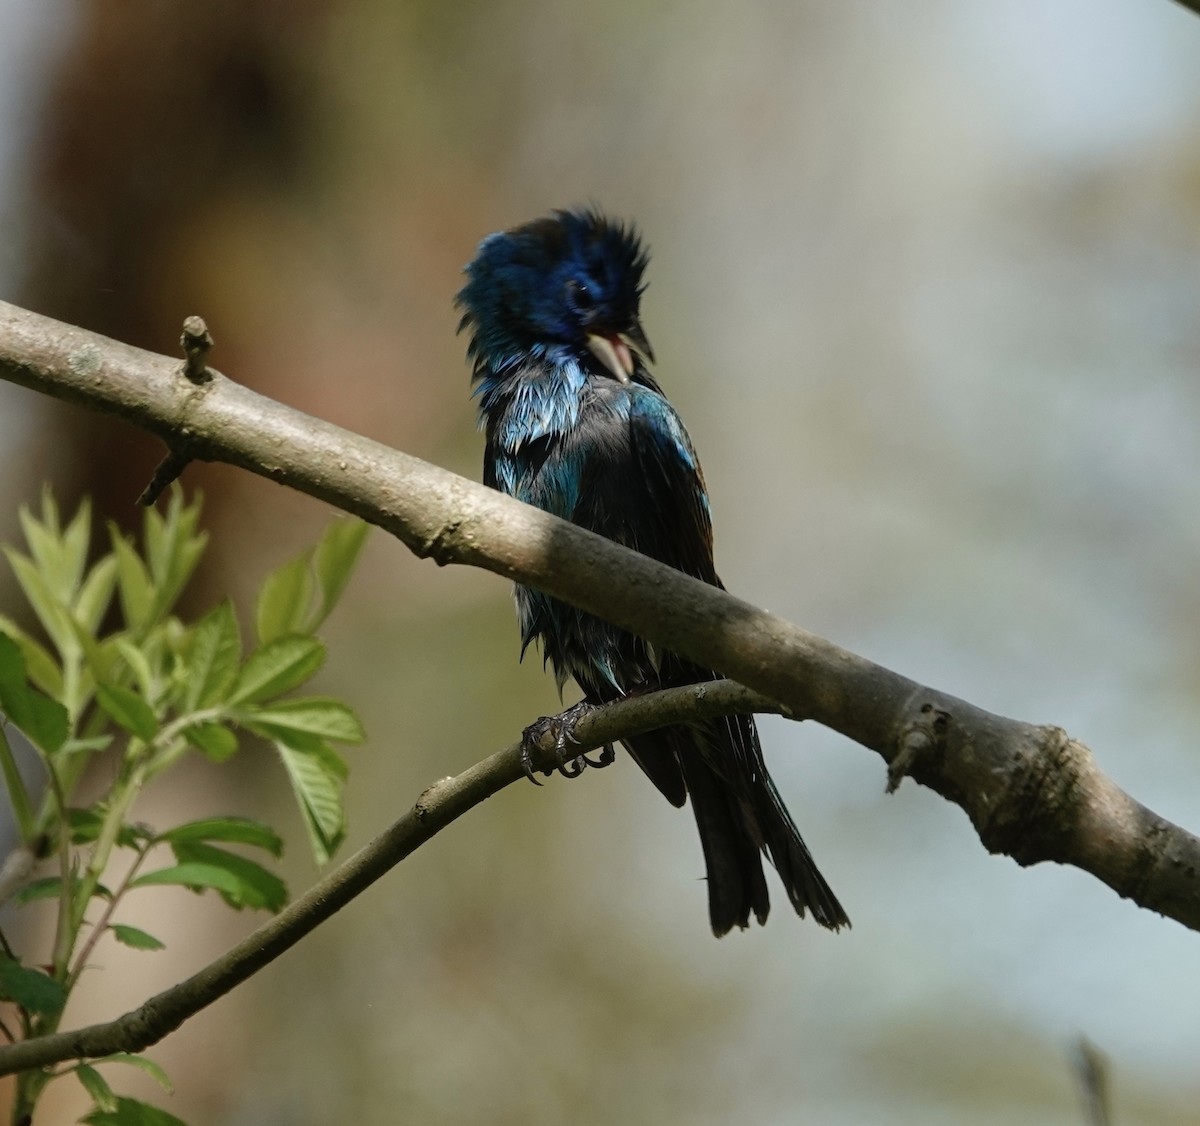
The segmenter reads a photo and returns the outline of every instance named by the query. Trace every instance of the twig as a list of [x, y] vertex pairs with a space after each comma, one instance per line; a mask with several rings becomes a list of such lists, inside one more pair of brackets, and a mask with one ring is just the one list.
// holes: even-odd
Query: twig
[[[182, 375], [194, 385], [201, 386], [210, 382], [214, 374], [207, 366], [207, 355], [215, 343], [202, 317], [192, 315], [185, 319], [180, 341], [185, 357], [182, 367]], [[148, 507], [154, 505], [168, 486], [180, 477], [192, 459], [191, 446], [183, 432], [169, 444], [168, 452], [156, 469], [150, 482], [138, 498], [137, 504]]]
[[94, 948], [107, 929], [120, 902], [147, 857], [149, 848], [142, 847], [120, 882], [107, 899], [99, 917], [91, 927], [89, 932], [76, 954], [74, 964], [67, 975], [67, 985], [68, 991], [86, 968]]
[[183, 373], [192, 383], [201, 384], [209, 382], [212, 374], [207, 367], [207, 355], [215, 343], [202, 317], [193, 315], [185, 318], [180, 342], [185, 355]]
[[169, 451], [156, 468], [151, 480], [136, 501], [139, 505], [147, 507], [153, 506], [168, 487], [180, 477], [186, 467], [194, 459], [180, 448], [174, 448]]
[[1106, 1056], [1086, 1037], [1081, 1037], [1076, 1047], [1075, 1066], [1084, 1100], [1088, 1126], [1111, 1126], [1112, 1121], [1109, 1091], [1109, 1064]]
[[[286, 951], [442, 829], [481, 802], [523, 776], [519, 744], [514, 744], [455, 776], [436, 782], [422, 793], [411, 809], [386, 831], [218, 959], [190, 977], [113, 1021], [0, 1046], [0, 1076], [47, 1066], [66, 1060], [94, 1058], [117, 1052], [138, 1052], [153, 1044]], [[581, 752], [667, 724], [734, 712], [777, 711], [779, 706], [738, 684], [722, 681], [667, 690], [621, 701], [585, 716], [574, 730]], [[549, 768], [555, 763], [552, 738], [548, 735], [540, 745], [538, 766]]]

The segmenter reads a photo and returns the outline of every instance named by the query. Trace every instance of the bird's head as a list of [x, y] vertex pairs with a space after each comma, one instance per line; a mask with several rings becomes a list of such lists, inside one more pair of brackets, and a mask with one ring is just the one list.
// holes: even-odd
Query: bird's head
[[459, 328], [471, 331], [468, 353], [475, 363], [476, 379], [518, 365], [532, 357], [570, 356], [584, 365], [627, 384], [635, 376], [637, 354], [654, 359], [638, 319], [643, 273], [648, 260], [636, 231], [590, 210], [565, 210], [484, 239], [466, 270], [468, 281], [455, 300], [463, 312]]

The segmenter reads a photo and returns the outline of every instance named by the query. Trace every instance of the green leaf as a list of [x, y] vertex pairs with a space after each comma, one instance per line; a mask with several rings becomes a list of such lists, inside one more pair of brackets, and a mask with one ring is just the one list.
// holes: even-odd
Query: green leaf
[[78, 654], [78, 644], [66, 608], [55, 596], [45, 578], [29, 558], [9, 547], [3, 547], [4, 553], [22, 590], [47, 634], [62, 656]]
[[87, 1064], [79, 1063], [73, 1070], [95, 1104], [98, 1110], [110, 1112], [117, 1110], [117, 1099], [108, 1083], [95, 1068]]
[[65, 707], [30, 687], [27, 694], [27, 713], [23, 718], [11, 717], [30, 740], [49, 755], [54, 755], [63, 745], [69, 732], [69, 717]]
[[146, 742], [152, 741], [158, 733], [159, 722], [150, 706], [140, 697], [130, 690], [111, 684], [99, 684], [97, 688], [97, 701], [108, 716], [122, 728]]
[[137, 1067], [153, 1078], [167, 1093], [173, 1093], [174, 1088], [162, 1067], [155, 1062], [143, 1056], [122, 1052], [118, 1052], [98, 1059], [94, 1062], [101, 1063], [121, 1063]]
[[62, 694], [62, 674], [58, 664], [48, 651], [38, 642], [17, 626], [11, 619], [0, 614], [0, 633], [6, 634], [16, 642], [20, 648], [30, 682], [53, 699], [60, 699]]
[[[59, 897], [62, 886], [61, 876], [52, 876], [33, 881], [20, 889], [13, 895], [11, 902], [19, 906], [33, 901]], [[93, 897], [112, 900], [112, 891], [102, 884], [98, 884], [93, 893]], [[74, 893], [78, 893], [82, 885], [82, 880], [78, 877], [73, 877], [71, 882]]]
[[126, 636], [122, 635], [113, 639], [116, 649], [133, 675], [137, 688], [147, 700], [155, 696], [156, 680], [146, 653]]
[[147, 568], [131, 544], [115, 525], [109, 525], [110, 536], [117, 563], [117, 584], [124, 620], [130, 631], [137, 635], [150, 625], [156, 593]]
[[237, 719], [265, 738], [286, 738], [286, 731], [298, 731], [343, 743], [356, 744], [364, 741], [365, 733], [358, 718], [346, 704], [338, 700], [324, 697], [310, 697], [281, 701], [258, 708], [244, 709], [237, 714]]
[[[75, 592], [79, 590], [86, 563], [91, 534], [91, 501], [85, 497], [81, 502], [74, 517], [61, 536], [60, 556], [63, 570], [61, 584], [57, 589], [65, 604], [73, 601]], [[43, 499], [44, 508], [50, 490], [46, 488]]]
[[160, 950], [165, 948], [164, 943], [146, 932], [134, 927], [122, 924], [110, 924], [109, 928], [117, 940], [124, 945], [138, 950]]
[[199, 858], [185, 860], [172, 867], [158, 870], [136, 878], [129, 886], [133, 888], [150, 886], [175, 885], [186, 887], [193, 891], [216, 890], [230, 906], [239, 909], [246, 907], [276, 911], [286, 903], [287, 893], [283, 882], [260, 865], [231, 853], [202, 844], [176, 845], [176, 853]]
[[237, 622], [231, 603], [227, 599], [209, 612], [192, 630], [190, 652], [188, 658], [188, 687], [184, 697], [183, 710], [192, 711], [220, 704], [224, 702], [237, 677], [241, 653], [241, 646]]
[[80, 625], [91, 634], [95, 635], [111, 603], [116, 583], [118, 564], [115, 556], [109, 553], [93, 566], [72, 604], [72, 609]]
[[42, 522], [49, 531], [57, 538], [61, 533], [61, 525], [58, 506], [54, 496], [52, 488], [49, 482], [43, 482], [41, 495], [42, 509]]
[[278, 858], [282, 853], [283, 842], [276, 832], [265, 824], [251, 819], [230, 816], [202, 819], [183, 824], [158, 835], [155, 841], [173, 844], [212, 841], [243, 844], [263, 849]]
[[337, 519], [330, 524], [314, 551], [314, 563], [321, 594], [321, 606], [318, 620], [307, 623], [309, 631], [315, 630], [334, 608], [352, 574], [371, 526], [356, 518]]
[[226, 761], [235, 754], [238, 748], [238, 739], [234, 732], [220, 723], [199, 723], [187, 727], [182, 733], [189, 742], [200, 750], [211, 760], [218, 763]]
[[61, 1010], [67, 999], [64, 987], [42, 971], [24, 966], [8, 956], [0, 956], [0, 996], [17, 1004], [31, 1012], [54, 1014]]
[[[143, 554], [151, 577], [156, 586], [162, 583], [169, 574], [172, 543], [168, 543], [168, 538], [165, 518], [151, 505], [143, 513]], [[177, 517], [177, 494], [173, 493], [168, 503], [168, 515], [175, 509]]]
[[260, 644], [266, 644], [289, 634], [305, 632], [304, 624], [308, 618], [316, 584], [311, 569], [311, 552], [306, 552], [272, 572], [264, 582], [258, 596], [256, 606], [256, 629]]
[[294, 730], [288, 730], [273, 741], [277, 744], [281, 743], [294, 750], [312, 756], [331, 777], [340, 782], [344, 782], [348, 775], [349, 771], [344, 759], [323, 739], [305, 732]]
[[264, 645], [251, 654], [244, 665], [231, 698], [230, 703], [253, 703], [276, 696], [297, 687], [309, 679], [322, 665], [325, 655], [324, 645], [314, 637], [290, 635]]
[[181, 490], [177, 485], [172, 490], [165, 517], [152, 507], [145, 510], [143, 534], [146, 558], [156, 593], [152, 616], [155, 621], [166, 615], [174, 605], [203, 553], [207, 542], [207, 534], [195, 531], [201, 511], [201, 501], [198, 494], [191, 504], [185, 504]]
[[200, 863], [186, 863], [150, 872], [138, 877], [129, 884], [130, 888], [171, 885], [182, 886], [197, 892], [210, 889], [216, 890], [228, 896], [236, 897], [242, 892], [242, 885], [235, 875], [223, 866]]
[[18, 906], [38, 900], [57, 897], [61, 888], [61, 880], [58, 876], [43, 878], [33, 881], [19, 889], [12, 898], [12, 902]]
[[50, 488], [46, 486], [43, 491], [42, 502], [43, 513], [41, 522], [23, 505], [20, 511], [20, 520], [32, 558], [50, 593], [64, 607], [71, 603], [79, 586], [86, 560], [89, 540], [91, 519], [90, 503], [85, 498], [67, 529], [60, 532], [58, 513]]
[[181, 1119], [159, 1108], [125, 1096], [118, 1096], [116, 1110], [110, 1112], [100, 1109], [95, 1110], [79, 1121], [87, 1126], [188, 1126]]
[[342, 801], [343, 780], [346, 774], [345, 764], [336, 753], [321, 740], [291, 732], [287, 741], [276, 740], [274, 744], [285, 766], [305, 822], [314, 856], [319, 865], [326, 863], [345, 837], [345, 820]]
[[104, 818], [97, 809], [72, 807], [67, 809], [67, 824], [69, 829], [71, 843], [76, 844], [90, 843], [98, 838], [104, 823]]
[[25, 672], [24, 659], [20, 649], [16, 642], [6, 634], [0, 633], [0, 707], [4, 706], [4, 692], [25, 688]]
[[120, 675], [114, 675], [114, 669], [122, 658], [119, 643], [122, 637], [118, 634], [108, 635], [103, 641], [98, 641], [73, 617], [72, 624], [84, 654], [87, 668], [81, 675], [81, 686], [73, 693], [78, 703], [76, 713], [81, 709], [83, 702], [93, 694], [96, 683], [106, 681], [121, 683], [125, 682], [124, 669], [119, 670]]
[[[362, 520], [340, 519], [331, 523], [317, 545], [271, 573], [265, 581], [258, 596], [256, 611], [256, 626], [260, 645], [291, 634], [310, 634], [322, 623], [335, 606], [351, 575], [369, 528]], [[320, 594], [314, 606], [314, 593]]]
[[34, 743], [51, 756], [66, 742], [67, 732], [71, 730], [71, 719], [59, 701], [43, 695], [35, 688], [29, 688], [29, 715], [17, 725]]
[[181, 866], [197, 865], [223, 869], [237, 881], [237, 890], [232, 892], [218, 888], [226, 902], [233, 908], [265, 909], [275, 913], [287, 903], [287, 887], [280, 878], [253, 860], [206, 843], [196, 842], [174, 842], [171, 846]]
[[65, 708], [26, 683], [23, 655], [16, 642], [4, 634], [0, 634], [0, 710], [37, 746], [49, 755], [57, 752], [66, 739], [69, 729], [69, 718]]
[[53, 572], [59, 553], [59, 538], [60, 534], [57, 511], [48, 485], [43, 487], [44, 522], [39, 520], [26, 505], [21, 505], [18, 514], [23, 533], [32, 558], [40, 570]]

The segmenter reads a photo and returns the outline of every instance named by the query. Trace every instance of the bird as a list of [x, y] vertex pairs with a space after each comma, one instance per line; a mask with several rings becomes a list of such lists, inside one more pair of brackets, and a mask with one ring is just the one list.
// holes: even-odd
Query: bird
[[[715, 587], [724, 589], [715, 569], [709, 497], [693, 441], [648, 367], [656, 360], [639, 319], [648, 254], [638, 229], [588, 206], [558, 211], [484, 238], [464, 272], [467, 280], [456, 296], [484, 441], [484, 484], [649, 556]], [[705, 863], [710, 924], [716, 936], [766, 920], [771, 906], [762, 857], [773, 863], [796, 913], [834, 931], [850, 924], [846, 913], [820, 873], [767, 769], [753, 716], [733, 715], [668, 727], [621, 740], [629, 754], [672, 805], [692, 805]], [[536, 640], [561, 692], [570, 677], [584, 693], [580, 704], [527, 729], [527, 738], [553, 724], [565, 775], [612, 761], [611, 747], [597, 759], [561, 756], [582, 713], [626, 696], [717, 679], [720, 674], [519, 582], [514, 595], [521, 632], [521, 657]]]

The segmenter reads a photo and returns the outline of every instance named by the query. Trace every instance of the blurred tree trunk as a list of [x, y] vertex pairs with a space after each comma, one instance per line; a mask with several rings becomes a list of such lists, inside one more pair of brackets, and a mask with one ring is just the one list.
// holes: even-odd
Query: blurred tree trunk
[[[49, 86], [32, 161], [25, 283], [17, 301], [111, 336], [170, 353], [175, 351], [182, 317], [205, 306], [205, 285], [217, 271], [192, 277], [187, 244], [209, 225], [205, 216], [235, 192], [273, 194], [294, 177], [303, 160], [300, 122], [303, 98], [296, 60], [307, 41], [320, 33], [329, 0], [289, 0], [285, 2], [128, 5], [114, 0], [79, 5], [74, 38]], [[98, 511], [128, 525], [137, 520], [133, 504], [162, 451], [143, 434], [75, 410], [55, 409], [47, 441], [59, 496], [68, 503], [84, 491], [96, 496]]]

